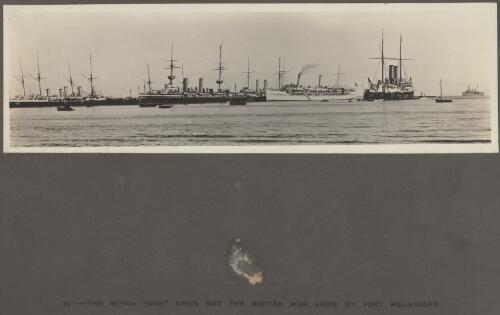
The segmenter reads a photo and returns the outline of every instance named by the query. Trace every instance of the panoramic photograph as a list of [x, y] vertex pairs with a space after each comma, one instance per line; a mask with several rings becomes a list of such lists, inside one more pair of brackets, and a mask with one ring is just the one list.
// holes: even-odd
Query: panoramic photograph
[[444, 3], [438, 4], [254, 4], [59, 5], [4, 6], [4, 152], [215, 153], [411, 153], [498, 152], [497, 47], [496, 3]]

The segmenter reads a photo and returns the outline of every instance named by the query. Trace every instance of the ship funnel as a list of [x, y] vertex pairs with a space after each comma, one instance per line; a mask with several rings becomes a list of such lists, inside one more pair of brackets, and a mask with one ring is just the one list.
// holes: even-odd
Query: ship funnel
[[258, 92], [259, 90], [260, 84], [260, 80], [258, 79], [256, 79], [255, 87], [255, 91]]
[[297, 82], [296, 86], [299, 87], [300, 81], [300, 79], [302, 74], [303, 73], [299, 72], [297, 78]]
[[402, 78], [399, 78], [398, 77], [398, 68], [399, 68], [398, 66], [394, 66], [393, 70], [394, 72], [393, 77], [396, 84], [398, 82], [398, 78], [399, 80]]
[[263, 85], [264, 83], [263, 89], [264, 87], [264, 91], [266, 91], [268, 87], [268, 81], [266, 80], [265, 79]]
[[184, 78], [183, 81], [183, 91], [184, 93], [188, 92], [188, 78]]
[[322, 87], [321, 86], [322, 75], [320, 73], [318, 80], [318, 87]]
[[83, 87], [79, 86], [77, 88], [77, 96], [80, 97], [81, 97], [82, 93], [81, 92], [81, 88]]
[[50, 89], [49, 90], [47, 87], [46, 92], [47, 97], [49, 97]]
[[203, 78], [199, 78], [199, 84], [198, 89], [200, 92], [200, 94], [203, 90]]
[[389, 82], [391, 82], [392, 83], [394, 79], [393, 75], [394, 73], [394, 67], [393, 65], [389, 65]]
[[62, 97], [63, 97], [63, 89], [59, 89], [59, 96]]
[[68, 94], [67, 91], [68, 91], [68, 87], [66, 86], [64, 86], [64, 97], [66, 98]]

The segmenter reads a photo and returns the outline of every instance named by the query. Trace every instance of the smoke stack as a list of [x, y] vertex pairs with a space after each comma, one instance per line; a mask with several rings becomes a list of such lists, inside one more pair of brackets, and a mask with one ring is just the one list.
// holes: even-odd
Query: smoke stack
[[81, 97], [82, 93], [81, 92], [81, 88], [83, 87], [79, 86], [77, 88], [77, 96], [80, 97]]
[[63, 95], [63, 89], [59, 89], [59, 94], [61, 98]]
[[68, 94], [67, 93], [67, 88], [69, 87], [65, 86], [64, 87], [64, 97], [66, 98]]
[[299, 87], [300, 81], [300, 79], [302, 74], [303, 73], [299, 72], [297, 78], [297, 82], [296, 86]]
[[184, 78], [183, 81], [183, 92], [188, 92], [188, 78]]
[[260, 84], [260, 80], [258, 79], [256, 79], [255, 87], [255, 91], [258, 92], [259, 90]]
[[389, 81], [392, 82], [393, 82], [394, 67], [393, 65], [389, 65]]
[[268, 87], [268, 81], [266, 80], [265, 79], [263, 85], [264, 83], [263, 89], [264, 87], [264, 91], [266, 91]]
[[321, 86], [322, 75], [320, 73], [318, 80], [318, 87], [322, 87]]
[[200, 94], [203, 90], [203, 78], [199, 78], [199, 84], [198, 89], [200, 92]]
[[50, 88], [49, 90], [47, 87], [46, 92], [47, 97], [49, 97]]
[[399, 68], [398, 66], [394, 66], [393, 69], [394, 72], [393, 77], [395, 82], [397, 83], [399, 78], [398, 77], [398, 68]]

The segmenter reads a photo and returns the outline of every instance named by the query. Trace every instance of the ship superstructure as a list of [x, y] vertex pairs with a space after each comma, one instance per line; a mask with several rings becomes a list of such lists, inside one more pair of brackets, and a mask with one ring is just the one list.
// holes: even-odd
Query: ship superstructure
[[[384, 40], [383, 31], [382, 29], [381, 52], [381, 56], [379, 57], [369, 58], [372, 59], [380, 60], [381, 66], [381, 78], [375, 82], [368, 78], [369, 88], [364, 91], [363, 99], [368, 101], [377, 100], [395, 100], [412, 99], [416, 98], [414, 95], [414, 89], [412, 79], [410, 76], [409, 78], [403, 77], [403, 60], [413, 60], [411, 59], [406, 59], [402, 58], [402, 37], [400, 34], [399, 58], [386, 57], [384, 54]], [[386, 61], [389, 60], [398, 61], [398, 65], [390, 64], [386, 70]], [[388, 69], [388, 76], [385, 74]]]

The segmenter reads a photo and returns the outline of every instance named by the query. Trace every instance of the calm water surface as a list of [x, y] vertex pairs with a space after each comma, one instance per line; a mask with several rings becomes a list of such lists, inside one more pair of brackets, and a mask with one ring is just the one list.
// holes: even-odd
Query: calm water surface
[[89, 146], [159, 146], [182, 145], [269, 145], [312, 144], [362, 144], [445, 143], [490, 142], [490, 122], [489, 99], [455, 99], [453, 103], [436, 104], [433, 99], [404, 101], [335, 103], [331, 102], [286, 102], [250, 103], [246, 106], [231, 106], [227, 104], [177, 105], [169, 109], [149, 108], [129, 106], [76, 107], [74, 112], [59, 112], [54, 108], [28, 108], [10, 109], [11, 145], [17, 147], [70, 146], [76, 147]]

